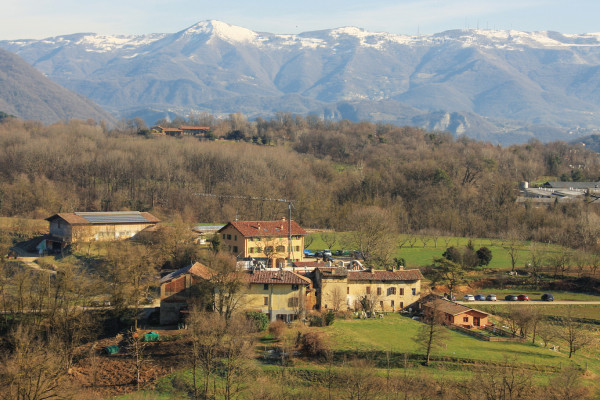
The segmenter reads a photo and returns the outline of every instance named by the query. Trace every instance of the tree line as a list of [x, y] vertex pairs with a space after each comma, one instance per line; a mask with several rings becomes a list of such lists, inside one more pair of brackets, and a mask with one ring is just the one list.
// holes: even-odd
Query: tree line
[[[304, 226], [346, 230], [354, 228], [352, 217], [366, 208], [384, 211], [395, 232], [436, 232], [448, 235], [476, 237], [517, 237], [543, 242], [555, 242], [573, 247], [595, 247], [598, 234], [598, 206], [589, 198], [579, 203], [562, 203], [540, 208], [515, 203], [519, 181], [532, 181], [545, 176], [595, 181], [600, 177], [600, 164], [596, 153], [560, 142], [544, 144], [534, 140], [527, 144], [501, 147], [439, 132], [428, 132], [415, 128], [373, 123], [331, 122], [282, 114], [271, 120], [249, 121], [238, 113], [222, 120], [207, 115], [187, 122], [208, 124], [215, 139], [225, 138], [236, 130], [238, 141], [211, 140], [194, 138], [153, 138], [134, 124], [123, 124], [114, 129], [89, 121], [72, 121], [45, 126], [39, 123], [9, 118], [0, 122], [0, 215], [44, 218], [56, 212], [130, 209], [153, 212], [163, 219], [179, 218], [186, 222], [224, 222], [235, 219], [278, 219], [286, 212], [279, 204], [252, 200], [199, 197], [195, 193], [206, 193], [294, 199], [294, 219]], [[268, 140], [253, 141], [255, 135], [268, 135]]]

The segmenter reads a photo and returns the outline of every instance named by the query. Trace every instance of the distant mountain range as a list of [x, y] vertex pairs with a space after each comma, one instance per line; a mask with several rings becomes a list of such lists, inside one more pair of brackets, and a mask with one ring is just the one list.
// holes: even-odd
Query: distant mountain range
[[505, 144], [526, 141], [533, 137], [543, 140], [568, 140], [600, 131], [600, 34], [562, 34], [555, 32], [526, 32], [481, 30], [454, 30], [432, 35], [409, 36], [369, 32], [351, 27], [287, 35], [256, 32], [217, 21], [205, 21], [173, 34], [154, 34], [138, 36], [114, 36], [79, 34], [36, 40], [0, 41], [0, 48], [16, 53], [57, 83], [91, 99], [111, 112], [124, 117], [141, 116], [151, 123], [162, 117], [200, 112], [223, 114], [240, 111], [250, 117], [271, 115], [278, 111], [315, 115], [328, 119], [370, 120], [420, 126]]
[[18, 56], [5, 50], [0, 49], [0, 111], [23, 119], [38, 120], [48, 124], [62, 120], [77, 119], [87, 120], [91, 118], [97, 121], [103, 120], [109, 124], [115, 121], [114, 117], [85, 97], [72, 92], [53, 82]]

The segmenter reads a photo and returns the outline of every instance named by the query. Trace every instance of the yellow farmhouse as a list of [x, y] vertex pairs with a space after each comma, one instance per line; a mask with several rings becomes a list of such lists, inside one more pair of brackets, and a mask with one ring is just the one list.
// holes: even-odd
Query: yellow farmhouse
[[323, 267], [314, 269], [313, 276], [317, 309], [325, 310], [329, 309], [336, 310], [358, 310], [362, 309], [361, 301], [370, 303], [374, 311], [395, 312], [413, 305], [419, 300], [421, 287], [422, 274], [418, 269], [410, 270], [376, 270], [372, 269], [362, 270], [349, 270], [343, 267]]
[[[275, 268], [285, 266], [288, 255], [291, 262], [303, 260], [305, 230], [300, 227], [295, 221], [288, 221], [284, 218], [276, 221], [231, 221], [218, 231], [223, 249], [234, 254], [239, 259], [254, 260], [258, 262], [264, 262], [265, 266]], [[291, 249], [289, 245], [288, 234], [291, 226]]]

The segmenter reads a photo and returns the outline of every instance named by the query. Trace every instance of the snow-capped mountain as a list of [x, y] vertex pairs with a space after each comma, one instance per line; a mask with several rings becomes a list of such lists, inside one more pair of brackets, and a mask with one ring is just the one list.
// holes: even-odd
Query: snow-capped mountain
[[267, 116], [278, 111], [306, 114], [311, 113], [327, 118], [365, 119], [423, 126], [505, 143], [526, 140], [533, 136], [549, 139], [564, 138], [567, 133], [590, 133], [600, 126], [600, 33], [570, 35], [553, 32], [532, 32], [477, 30], [454, 30], [431, 35], [412, 36], [369, 32], [354, 26], [292, 35], [257, 32], [218, 21], [203, 21], [177, 33], [134, 36], [115, 36], [80, 34], [37, 40], [0, 41], [0, 47], [18, 54], [57, 83], [88, 97], [109, 110], [125, 116], [142, 115], [151, 122], [170, 112], [185, 114], [195, 111], [218, 114], [240, 112], [250, 116]]

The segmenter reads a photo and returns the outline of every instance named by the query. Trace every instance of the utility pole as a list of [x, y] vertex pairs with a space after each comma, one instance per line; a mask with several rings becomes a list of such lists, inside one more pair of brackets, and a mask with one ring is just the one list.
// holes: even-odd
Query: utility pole
[[210, 197], [217, 198], [224, 198], [241, 199], [248, 200], [269, 201], [287, 203], [288, 205], [288, 263], [291, 264], [292, 256], [292, 241], [291, 224], [292, 214], [293, 200], [283, 199], [269, 198], [265, 198], [252, 196], [230, 195], [222, 195], [203, 193], [193, 193], [193, 195], [198, 196]]

